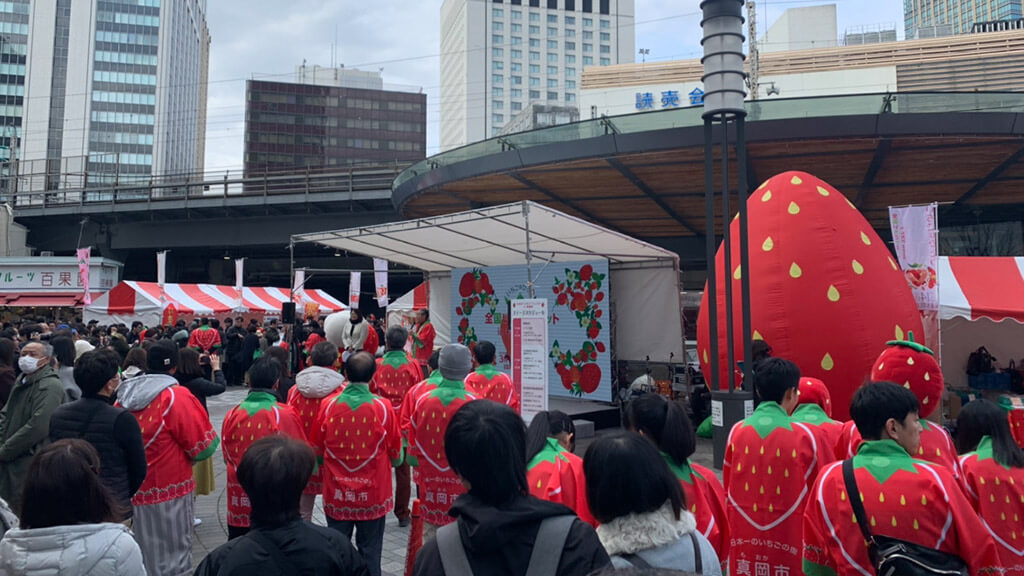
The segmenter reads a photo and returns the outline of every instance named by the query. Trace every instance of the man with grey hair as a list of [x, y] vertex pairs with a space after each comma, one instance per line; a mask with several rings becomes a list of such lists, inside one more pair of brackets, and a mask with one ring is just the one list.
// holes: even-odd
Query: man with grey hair
[[[295, 384], [289, 391], [286, 401], [297, 413], [302, 423], [304, 433], [309, 438], [324, 399], [340, 394], [345, 389], [345, 379], [338, 371], [336, 365], [339, 358], [338, 346], [327, 341], [315, 344], [310, 353], [311, 366], [299, 372], [295, 378]], [[318, 468], [312, 475], [301, 498], [300, 505], [300, 514], [305, 521], [311, 522], [316, 495], [322, 493], [322, 478], [321, 473]]]
[[[397, 414], [400, 410], [403, 400], [410, 389], [424, 379], [419, 364], [405, 352], [404, 348], [408, 338], [408, 330], [398, 324], [388, 327], [385, 337], [386, 353], [377, 360], [377, 367], [370, 385], [370, 391], [390, 401]], [[410, 524], [411, 471], [408, 462], [404, 462], [395, 468], [395, 506], [394, 511], [401, 528]]]
[[33, 456], [48, 441], [51, 416], [64, 400], [65, 393], [57, 372], [52, 365], [53, 349], [48, 343], [31, 341], [22, 348], [19, 363], [21, 374], [16, 381], [9, 398], [0, 413], [0, 498], [5, 499], [16, 513], [20, 513], [20, 505], [23, 483]]
[[466, 390], [464, 380], [472, 368], [472, 360], [469, 349], [460, 344], [449, 344], [440, 351], [439, 368], [443, 378], [436, 388], [431, 389], [414, 398], [407, 398], [405, 402], [414, 402], [407, 432], [409, 447], [408, 461], [416, 468], [416, 482], [419, 488], [424, 520], [424, 542], [433, 536], [438, 528], [454, 521], [448, 514], [448, 510], [458, 496], [466, 491], [459, 479], [448, 463], [444, 447], [445, 433], [452, 416], [465, 404], [478, 398]]

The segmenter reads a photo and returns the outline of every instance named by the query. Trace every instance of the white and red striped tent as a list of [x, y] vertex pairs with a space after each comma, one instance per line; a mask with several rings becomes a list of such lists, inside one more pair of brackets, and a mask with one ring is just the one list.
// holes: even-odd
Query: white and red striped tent
[[411, 325], [410, 319], [412, 311], [429, 307], [429, 282], [423, 282], [410, 291], [388, 304], [386, 311], [386, 325], [405, 325], [408, 329]]
[[[129, 324], [137, 319], [147, 326], [159, 325], [166, 304], [173, 304], [179, 316], [222, 316], [247, 313], [260, 315], [279, 314], [283, 303], [289, 300], [289, 290], [272, 287], [243, 287], [241, 303], [239, 299], [239, 293], [234, 287], [208, 284], [164, 284], [162, 292], [160, 285], [154, 282], [123, 281], [84, 309], [83, 317], [86, 322], [94, 319], [102, 324], [119, 323]], [[308, 301], [318, 304], [323, 315], [347, 309], [346, 305], [321, 290], [306, 289], [297, 294], [296, 300], [297, 308], [302, 309]]]
[[966, 363], [970, 353], [984, 345], [1004, 368], [1012, 359], [1019, 366], [1024, 356], [1020, 343], [1024, 338], [1024, 257], [940, 257], [937, 274], [940, 306], [941, 362], [947, 386], [962, 387], [967, 386]]

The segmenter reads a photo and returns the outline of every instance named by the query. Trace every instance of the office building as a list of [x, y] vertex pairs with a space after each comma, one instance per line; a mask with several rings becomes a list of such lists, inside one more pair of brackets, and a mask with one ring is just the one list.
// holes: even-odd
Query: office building
[[247, 95], [244, 162], [246, 174], [337, 166], [377, 165], [414, 162], [425, 158], [426, 142], [426, 94], [386, 90], [379, 72], [301, 66], [296, 69], [296, 83], [252, 80], [247, 83]]
[[30, 0], [14, 0], [0, 3], [0, 163], [11, 159], [16, 152], [18, 138], [21, 134], [22, 117], [24, 104], [26, 64]]
[[958, 34], [969, 33], [975, 23], [1024, 18], [1023, 0], [904, 0], [905, 33], [907, 39], [917, 39], [941, 36], [947, 33]]
[[[206, 91], [210, 37], [206, 23], [206, 0], [32, 0], [29, 5], [26, 82], [24, 98], [22, 157], [27, 163], [22, 173], [88, 173], [92, 185], [110, 181], [148, 180], [151, 176], [176, 175], [202, 171], [206, 116]], [[31, 189], [58, 189], [68, 181], [52, 175], [44, 180], [28, 182]]]
[[765, 32], [758, 42], [758, 50], [763, 53], [834, 47], [838, 44], [837, 21], [837, 9], [835, 4], [793, 8], [786, 9]]
[[446, 150], [498, 135], [511, 119], [534, 103], [578, 108], [579, 80], [585, 68], [634, 62], [634, 0], [445, 0], [441, 9], [441, 149]]

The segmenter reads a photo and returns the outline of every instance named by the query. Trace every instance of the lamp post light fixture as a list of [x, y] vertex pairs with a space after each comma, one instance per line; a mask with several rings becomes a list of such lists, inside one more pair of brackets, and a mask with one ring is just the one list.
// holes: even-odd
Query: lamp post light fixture
[[645, 63], [646, 60], [646, 56], [650, 54], [650, 49], [646, 48], [641, 48], [638, 50], [638, 54], [642, 57], [642, 63]]
[[[699, 313], [708, 315], [709, 341], [707, 345], [712, 393], [712, 419], [714, 434], [714, 462], [716, 467], [722, 467], [728, 434], [733, 424], [742, 419], [753, 409], [753, 398], [750, 390], [738, 389], [735, 371], [738, 366], [742, 367], [746, 389], [752, 381], [750, 299], [747, 199], [748, 192], [745, 138], [745, 122], [746, 75], [744, 71], [744, 0], [703, 0], [700, 5], [702, 11], [703, 47], [704, 118], [707, 286], [707, 308]], [[737, 364], [733, 297], [730, 201], [733, 191], [729, 180], [730, 130], [733, 126], [735, 131], [734, 149], [738, 176], [738, 237], [740, 257], [741, 324], [742, 362]], [[721, 149], [720, 168], [724, 269], [724, 285], [719, 287], [716, 267], [715, 168], [714, 150], [716, 126]], [[724, 295], [725, 327], [719, 326], [718, 303], [719, 291]], [[720, 345], [724, 339], [726, 372], [720, 375]]]

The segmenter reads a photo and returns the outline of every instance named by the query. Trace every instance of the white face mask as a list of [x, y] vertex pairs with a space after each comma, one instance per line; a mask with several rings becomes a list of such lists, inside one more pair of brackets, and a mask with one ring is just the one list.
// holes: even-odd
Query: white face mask
[[35, 373], [40, 367], [39, 360], [30, 356], [21, 356], [19, 359], [19, 367], [22, 372], [29, 375]]

